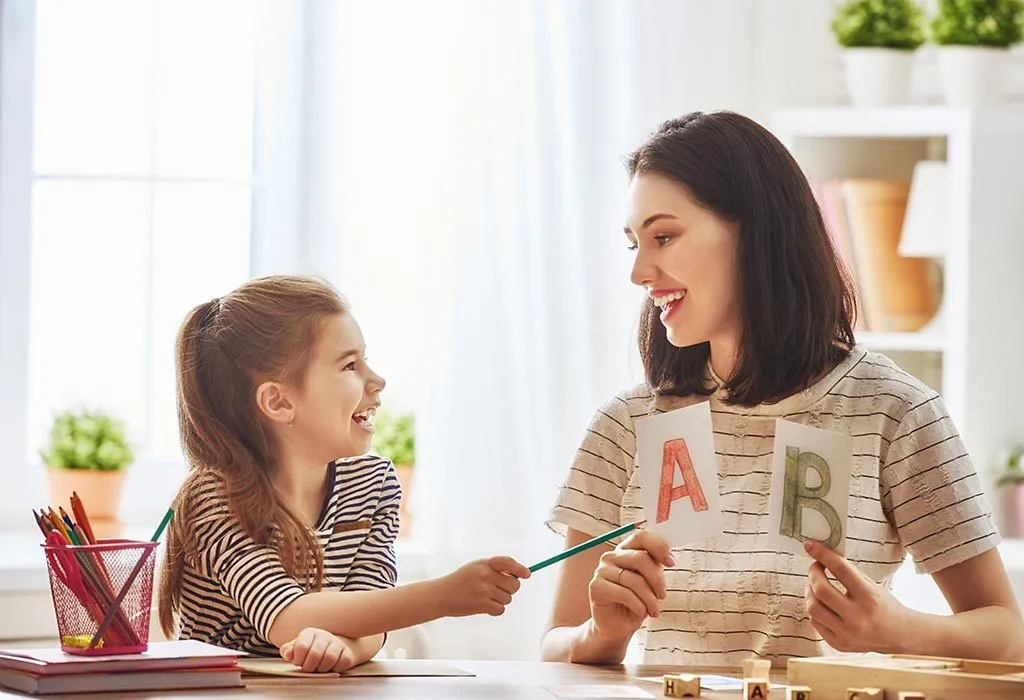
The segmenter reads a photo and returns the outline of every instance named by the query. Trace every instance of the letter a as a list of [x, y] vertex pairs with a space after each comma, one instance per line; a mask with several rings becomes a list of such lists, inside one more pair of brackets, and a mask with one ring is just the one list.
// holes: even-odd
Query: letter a
[[[694, 511], [706, 511], [709, 507], [685, 443], [684, 439], [674, 439], [664, 443], [663, 458], [656, 522], [660, 523], [669, 519], [671, 503], [681, 498], [690, 497]], [[683, 485], [674, 488], [674, 467], [678, 465], [683, 477]]]
[[[828, 463], [818, 454], [811, 452], [802, 452], [796, 447], [787, 446], [786, 451], [786, 461], [780, 530], [780, 534], [799, 540], [803, 540], [802, 514], [805, 508], [816, 510], [824, 517], [830, 528], [830, 535], [822, 544], [833, 550], [839, 543], [842, 536], [842, 527], [837, 512], [825, 499], [831, 485], [831, 475]], [[818, 487], [810, 488], [806, 485], [808, 469], [812, 469], [818, 473], [821, 483]]]

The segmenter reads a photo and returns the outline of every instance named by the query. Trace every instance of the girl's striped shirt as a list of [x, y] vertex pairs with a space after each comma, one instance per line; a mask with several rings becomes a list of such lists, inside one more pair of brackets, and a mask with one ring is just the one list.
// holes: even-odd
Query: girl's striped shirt
[[[181, 639], [194, 639], [259, 655], [278, 655], [278, 649], [266, 639], [279, 612], [307, 591], [296, 579], [286, 573], [274, 548], [258, 544], [244, 532], [238, 520], [229, 512], [219, 477], [210, 472], [204, 479], [201, 505], [193, 515], [199, 555], [197, 562], [185, 562], [179, 626]], [[375, 456], [339, 460], [328, 467], [326, 495], [315, 529], [324, 555], [325, 575], [324, 590], [370, 590], [394, 587], [397, 577], [394, 543], [398, 528], [398, 513], [402, 492], [392, 462]]]

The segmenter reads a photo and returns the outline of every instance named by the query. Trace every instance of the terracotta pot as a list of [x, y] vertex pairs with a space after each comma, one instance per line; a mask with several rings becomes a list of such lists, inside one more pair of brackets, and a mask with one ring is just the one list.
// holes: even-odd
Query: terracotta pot
[[408, 504], [411, 496], [413, 481], [413, 465], [395, 465], [396, 472], [403, 492], [402, 502], [401, 500], [399, 519], [400, 517], [399, 538], [406, 538], [410, 536], [412, 525], [412, 516], [408, 509]]
[[72, 493], [77, 493], [85, 509], [96, 538], [105, 539], [120, 536], [123, 527], [118, 517], [126, 469], [112, 471], [85, 469], [46, 468], [50, 497], [50, 505], [55, 508], [62, 506], [70, 513], [70, 498]]

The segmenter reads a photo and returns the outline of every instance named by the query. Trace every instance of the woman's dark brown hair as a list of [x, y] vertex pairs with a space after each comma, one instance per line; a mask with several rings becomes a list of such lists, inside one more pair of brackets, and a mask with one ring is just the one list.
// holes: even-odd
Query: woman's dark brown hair
[[[769, 131], [747, 117], [726, 111], [710, 113], [694, 112], [662, 124], [625, 162], [630, 176], [655, 173], [684, 186], [697, 203], [738, 227], [737, 268], [741, 329], [734, 374], [724, 380], [729, 403], [748, 406], [777, 401], [805, 388], [847, 355], [854, 342], [853, 325], [857, 307], [851, 279], [833, 244], [808, 181], [792, 155]], [[648, 298], [642, 310], [637, 337], [648, 384], [661, 395], [709, 395], [714, 388], [707, 385], [708, 343], [678, 349], [669, 342], [656, 305]]]
[[169, 637], [175, 628], [174, 616], [180, 607], [182, 579], [186, 562], [198, 558], [192, 526], [195, 513], [205, 505], [200, 502], [205, 477], [213, 473], [223, 484], [227, 507], [252, 539], [276, 547], [285, 569], [312, 589], [319, 589], [323, 579], [323, 556], [316, 538], [275, 492], [269, 477], [276, 451], [271, 432], [261, 419], [255, 396], [257, 386], [264, 381], [279, 381], [300, 387], [325, 321], [348, 310], [344, 301], [330, 285], [314, 277], [272, 276], [252, 280], [224, 297], [194, 307], [179, 329], [176, 347], [177, 395], [180, 440], [190, 469], [176, 501], [159, 586], [159, 616], [162, 629]]

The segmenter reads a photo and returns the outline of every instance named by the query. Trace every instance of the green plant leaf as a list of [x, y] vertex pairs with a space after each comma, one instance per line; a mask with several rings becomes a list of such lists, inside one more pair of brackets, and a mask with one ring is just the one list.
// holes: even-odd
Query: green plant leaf
[[377, 412], [373, 422], [375, 430], [371, 445], [371, 449], [373, 453], [388, 459], [397, 465], [406, 465], [410, 466], [415, 464], [415, 424], [413, 414], [406, 412], [397, 412], [383, 408]]
[[103, 411], [84, 408], [71, 408], [55, 416], [51, 429], [48, 444], [39, 452], [46, 466], [53, 468], [90, 469], [115, 471], [127, 467], [135, 458], [127, 439], [124, 423]]
[[924, 19], [921, 7], [912, 0], [847, 0], [837, 7], [831, 26], [832, 30], [840, 46], [851, 48], [862, 48], [866, 47], [914, 50], [924, 43]]
[[940, 45], [958, 45], [1006, 48], [1021, 42], [1024, 37], [1024, 0], [939, 0], [938, 9], [930, 24], [932, 41]]

